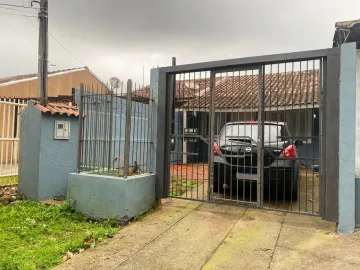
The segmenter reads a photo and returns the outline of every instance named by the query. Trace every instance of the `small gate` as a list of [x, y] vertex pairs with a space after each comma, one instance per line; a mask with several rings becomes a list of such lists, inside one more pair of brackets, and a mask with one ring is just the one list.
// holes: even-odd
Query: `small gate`
[[20, 148], [20, 120], [21, 112], [26, 105], [24, 100], [5, 98], [0, 98], [0, 167], [0, 185], [6, 185], [17, 184], [18, 180], [19, 146]]
[[[326, 197], [337, 198], [336, 176], [329, 175], [331, 162], [330, 158], [335, 158], [336, 149], [332, 149], [330, 145], [338, 139], [325, 136], [328, 129], [326, 116], [330, 114], [335, 121], [336, 117], [330, 106], [336, 106], [336, 101], [323, 99], [329, 90], [336, 95], [336, 80], [338, 75], [339, 51], [335, 49], [323, 50], [204, 63], [160, 68], [158, 90], [166, 92], [166, 108], [172, 117], [168, 118], [169, 128], [164, 134], [158, 128], [158, 132], [168, 143], [157, 152], [165, 151], [164, 164], [168, 164], [163, 180], [165, 185], [164, 197], [170, 197], [213, 202], [228, 202], [278, 210], [326, 216], [334, 217], [333, 213], [328, 213]], [[329, 72], [333, 77], [326, 77]]]

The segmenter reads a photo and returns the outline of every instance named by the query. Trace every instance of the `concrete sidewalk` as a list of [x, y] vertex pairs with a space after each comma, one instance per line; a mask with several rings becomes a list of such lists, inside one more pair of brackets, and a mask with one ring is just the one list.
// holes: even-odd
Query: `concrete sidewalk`
[[335, 235], [335, 224], [324, 222], [320, 218], [293, 214], [286, 214], [225, 205], [209, 204], [203, 204], [178, 200], [166, 200], [157, 211], [123, 229], [111, 240], [76, 256], [56, 269], [208, 269], [347, 269], [360, 269], [360, 234], [341, 236]]

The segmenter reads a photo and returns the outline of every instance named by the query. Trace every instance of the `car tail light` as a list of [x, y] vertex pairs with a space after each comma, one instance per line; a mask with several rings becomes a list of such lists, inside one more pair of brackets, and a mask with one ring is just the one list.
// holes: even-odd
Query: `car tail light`
[[296, 150], [294, 146], [292, 145], [287, 146], [280, 154], [279, 157], [294, 158], [297, 156]]
[[221, 156], [222, 154], [220, 148], [216, 142], [215, 141], [213, 145], [214, 155], [217, 156]]

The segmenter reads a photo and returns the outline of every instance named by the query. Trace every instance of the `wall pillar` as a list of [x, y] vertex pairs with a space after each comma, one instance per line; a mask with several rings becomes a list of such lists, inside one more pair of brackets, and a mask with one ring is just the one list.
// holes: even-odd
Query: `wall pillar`
[[[45, 113], [41, 112], [35, 105], [34, 101], [29, 101], [28, 105], [22, 112], [21, 120], [19, 170], [19, 175], [18, 192], [24, 195], [29, 199], [36, 201], [48, 199], [52, 199], [57, 196], [65, 196], [67, 191], [67, 186], [69, 173], [76, 172], [77, 163], [78, 129], [78, 117], [57, 114]], [[55, 120], [62, 121], [67, 121], [70, 125], [70, 135], [69, 139], [54, 139]]]
[[356, 153], [355, 160], [355, 173], [356, 177], [355, 182], [355, 189], [356, 195], [355, 193], [356, 205], [356, 211], [355, 216], [356, 220], [356, 224], [360, 224], [360, 49], [358, 49], [357, 52], [356, 73], [356, 140], [355, 155]]
[[356, 125], [356, 43], [349, 43], [341, 46], [340, 67], [340, 80], [339, 103], [339, 194], [339, 207], [338, 232], [342, 234], [346, 234], [354, 232], [355, 228], [355, 157]]

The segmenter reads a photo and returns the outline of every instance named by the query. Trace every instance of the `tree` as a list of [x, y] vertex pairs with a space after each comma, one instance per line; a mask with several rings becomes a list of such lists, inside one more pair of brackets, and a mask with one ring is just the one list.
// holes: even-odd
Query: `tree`
[[117, 94], [117, 90], [120, 86], [121, 82], [119, 78], [115, 77], [112, 77], [109, 79], [111, 90], [113, 93]]

